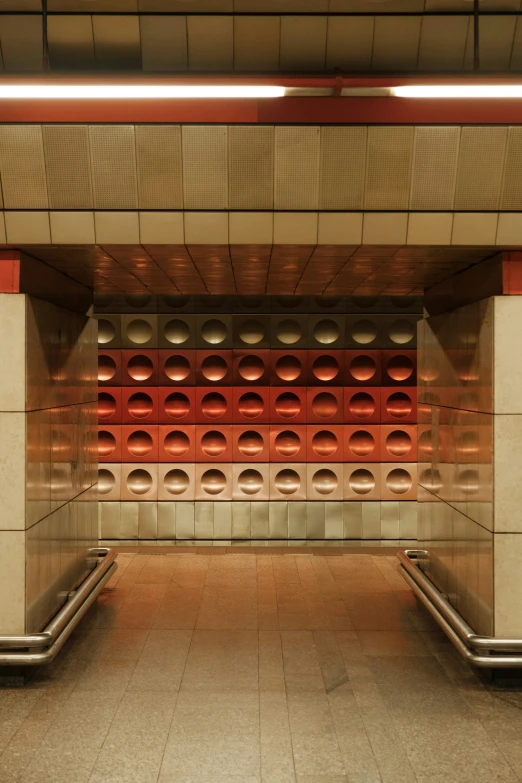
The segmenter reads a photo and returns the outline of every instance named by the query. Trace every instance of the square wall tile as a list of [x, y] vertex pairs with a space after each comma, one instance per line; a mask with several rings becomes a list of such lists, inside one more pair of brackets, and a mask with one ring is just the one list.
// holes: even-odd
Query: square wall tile
[[3, 634], [25, 634], [25, 545], [26, 535], [24, 531], [2, 530], [0, 534], [0, 627]]
[[50, 220], [51, 240], [53, 244], [63, 244], [67, 245], [82, 244], [95, 244], [94, 212], [50, 211]]
[[99, 211], [94, 213], [96, 244], [139, 244], [140, 237], [138, 213], [133, 211], [125, 212], [103, 212]]
[[453, 228], [451, 240], [451, 245], [495, 245], [496, 240], [498, 217], [498, 213], [454, 213], [453, 224]]
[[0, 341], [0, 411], [25, 411], [26, 403], [26, 313], [27, 297], [22, 294], [0, 294], [0, 334], [9, 337]]
[[522, 533], [503, 533], [494, 535], [494, 636], [522, 638]]
[[228, 244], [229, 239], [228, 232], [228, 214], [225, 212], [184, 212], [184, 224], [185, 240], [186, 244]]
[[445, 245], [450, 244], [451, 238], [453, 219], [453, 213], [410, 213], [408, 223], [407, 244], [412, 245]]
[[363, 223], [363, 231], [362, 240], [363, 244], [377, 245], [381, 244], [400, 245], [405, 244], [407, 236], [408, 217], [408, 213], [374, 213], [368, 212], [364, 214]]
[[357, 245], [361, 243], [362, 235], [363, 213], [351, 212], [343, 213], [319, 213], [318, 230], [318, 244]]
[[273, 240], [273, 228], [274, 216], [272, 212], [229, 212], [229, 228], [230, 244], [241, 244], [245, 245], [258, 244], [272, 244]]
[[141, 244], [145, 245], [149, 244], [153, 245], [158, 244], [184, 244], [184, 229], [183, 212], [140, 212], [139, 217], [140, 239]]
[[314, 212], [276, 212], [274, 215], [274, 244], [301, 244], [305, 245], [317, 243], [318, 229], [318, 213]]
[[0, 454], [0, 495], [2, 506], [2, 513], [0, 517], [0, 529], [25, 530], [26, 441], [26, 414], [20, 412], [10, 413], [0, 412], [0, 431], [2, 435], [2, 440]]
[[4, 212], [5, 217], [6, 235], [8, 243], [47, 244], [51, 243], [51, 238], [49, 216], [49, 212], [33, 212], [25, 211], [23, 212]]

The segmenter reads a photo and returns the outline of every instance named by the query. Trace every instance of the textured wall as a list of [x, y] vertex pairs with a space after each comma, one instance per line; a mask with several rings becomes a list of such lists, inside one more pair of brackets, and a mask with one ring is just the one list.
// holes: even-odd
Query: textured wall
[[0, 295], [0, 329], [4, 339], [0, 348], [0, 420], [4, 449], [0, 458], [0, 496], [2, 504], [0, 519], [0, 633], [20, 633], [38, 631], [58, 609], [86, 570], [87, 549], [97, 544], [96, 510], [96, 321], [22, 294]]
[[99, 298], [99, 488], [102, 539], [117, 539], [344, 538], [383, 538], [415, 537], [416, 461], [416, 329], [420, 301], [404, 298], [359, 299], [308, 297], [154, 297]]

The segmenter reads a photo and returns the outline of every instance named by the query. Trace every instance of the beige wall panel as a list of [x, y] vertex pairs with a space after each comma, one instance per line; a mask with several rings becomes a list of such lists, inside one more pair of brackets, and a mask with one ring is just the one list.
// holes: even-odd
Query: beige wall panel
[[337, 68], [347, 71], [355, 70], [360, 71], [370, 70], [371, 64], [374, 29], [374, 17], [340, 17], [332, 16], [328, 18], [326, 64], [326, 68], [329, 72]]
[[187, 21], [188, 51], [188, 63], [190, 71], [231, 71], [233, 67], [233, 16], [188, 16]]
[[494, 210], [498, 209], [507, 138], [507, 127], [462, 127], [461, 135], [454, 207], [455, 210]]
[[469, 17], [453, 16], [423, 16], [422, 21], [418, 59], [418, 71], [458, 71], [462, 69], [468, 33]]
[[445, 210], [452, 209], [454, 197], [460, 134], [460, 127], [416, 127], [415, 133], [410, 200], [410, 208], [416, 210], [424, 210], [437, 209]]
[[326, 126], [321, 129], [320, 188], [320, 195], [319, 208], [327, 210], [344, 210], [361, 209], [363, 202], [366, 150], [367, 129], [363, 127], [332, 127]]
[[500, 205], [500, 210], [516, 210], [518, 211], [522, 209], [522, 127], [511, 127], [508, 129], [506, 153], [505, 160]]
[[179, 125], [137, 125], [135, 128], [139, 208], [144, 209], [179, 209], [183, 207], [182, 180], [181, 130]]
[[92, 17], [93, 33], [97, 68], [120, 70], [141, 69], [141, 50], [139, 20], [138, 16], [120, 16], [100, 15]]
[[48, 17], [48, 42], [50, 66], [54, 69], [93, 69], [95, 61], [92, 21], [89, 16], [55, 15]]
[[379, 127], [375, 126], [368, 128], [365, 205], [365, 209], [407, 209], [409, 196], [414, 136], [414, 128], [393, 126]]
[[313, 16], [281, 16], [280, 68], [284, 71], [323, 71], [325, 67], [326, 49], [327, 17]]
[[185, 209], [226, 209], [228, 205], [227, 158], [227, 126], [182, 126], [183, 159], [183, 177], [184, 205]]
[[41, 16], [5, 15], [0, 18], [0, 39], [4, 69], [10, 71], [39, 72], [42, 68], [42, 23]]
[[266, 16], [235, 16], [234, 21], [234, 70], [239, 71], [274, 71], [278, 69], [279, 65], [280, 37], [280, 18]]
[[133, 125], [93, 125], [89, 127], [94, 198], [94, 205], [96, 209], [137, 209], [137, 192], [135, 146], [135, 130]]
[[[0, 597], [0, 626], [3, 634], [23, 634], [25, 630], [25, 545], [26, 535], [23, 531], [0, 531]], [[5, 600], [8, 595], [9, 600]]]
[[317, 209], [318, 201], [320, 146], [320, 128], [315, 126], [305, 127], [286, 127], [280, 126], [275, 128], [275, 209], [283, 210], [290, 209]]
[[269, 126], [230, 126], [228, 130], [229, 160], [229, 209], [273, 209], [274, 132], [274, 128]]
[[[0, 343], [0, 411], [24, 411], [26, 407], [26, 300], [26, 295], [0, 294], [0, 334], [4, 334], [4, 338]], [[8, 339], [4, 339], [8, 334]]]
[[408, 17], [404, 16], [396, 17], [376, 16], [373, 42], [372, 61], [372, 69], [379, 71], [385, 70], [414, 71], [417, 67], [421, 22], [421, 16]]
[[41, 125], [1, 125], [0, 130], [0, 164], [4, 206], [8, 209], [44, 209], [48, 207], [42, 134]]
[[89, 134], [88, 127], [83, 125], [48, 125], [42, 127], [49, 198], [49, 205], [51, 209], [88, 209], [93, 207], [89, 145]]
[[153, 16], [140, 16], [141, 53], [143, 70], [156, 72], [169, 71], [186, 71], [188, 66], [186, 17], [168, 16]]

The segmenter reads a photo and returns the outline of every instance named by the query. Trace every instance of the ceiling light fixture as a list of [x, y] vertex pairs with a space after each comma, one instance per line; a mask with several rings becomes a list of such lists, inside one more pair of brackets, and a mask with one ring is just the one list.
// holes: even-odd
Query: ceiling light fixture
[[522, 98], [522, 85], [491, 84], [489, 85], [411, 85], [391, 88], [391, 93], [394, 97], [413, 98], [450, 99], [454, 98], [463, 99], [469, 98], [482, 99], [494, 99], [505, 98], [517, 99]]
[[179, 85], [157, 84], [90, 84], [34, 84], [2, 83], [0, 87], [0, 99], [66, 99], [70, 100], [99, 99], [201, 99], [226, 98], [230, 99], [241, 98], [272, 98], [285, 97], [285, 88], [280, 86], [264, 85]]

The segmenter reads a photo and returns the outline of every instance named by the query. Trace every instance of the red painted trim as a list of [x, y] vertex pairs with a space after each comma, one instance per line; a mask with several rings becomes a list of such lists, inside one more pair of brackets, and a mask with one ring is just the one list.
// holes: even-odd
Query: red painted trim
[[0, 251], [0, 293], [20, 293], [20, 254], [12, 250]]

